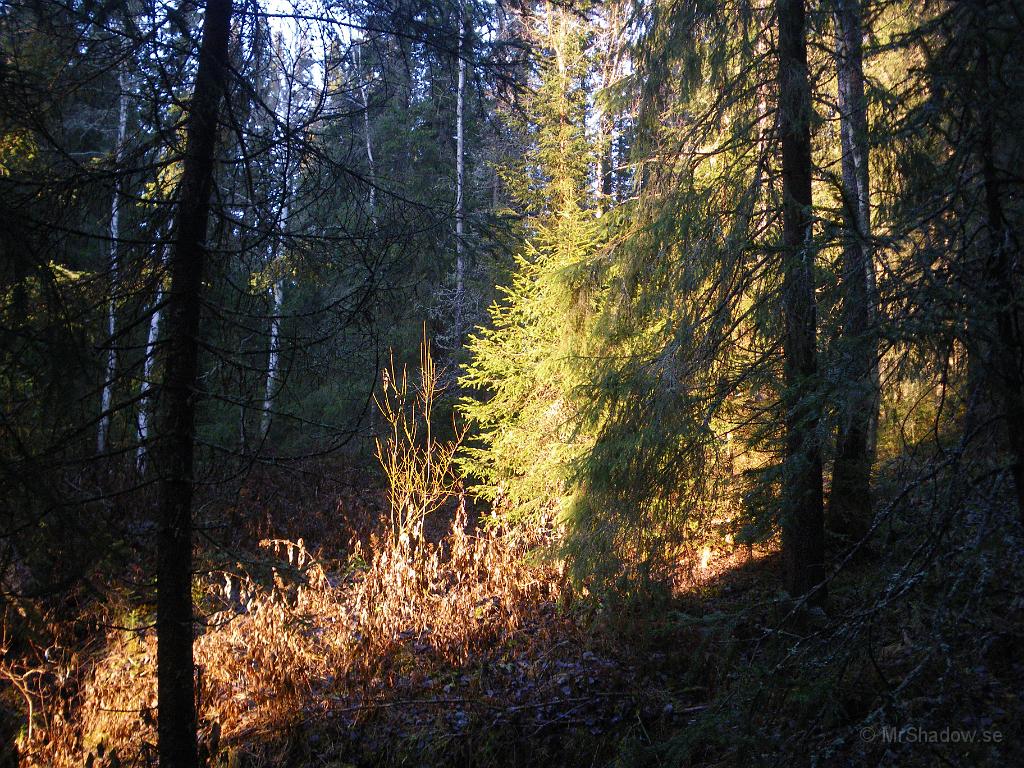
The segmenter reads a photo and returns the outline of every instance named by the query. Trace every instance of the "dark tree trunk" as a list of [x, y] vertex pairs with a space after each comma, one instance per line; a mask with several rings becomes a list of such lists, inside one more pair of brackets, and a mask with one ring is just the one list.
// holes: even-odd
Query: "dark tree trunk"
[[600, 130], [602, 141], [600, 148], [600, 192], [602, 204], [610, 207], [613, 194], [614, 152], [614, 122], [611, 116], [602, 114], [600, 118], [601, 124]]
[[813, 395], [817, 385], [816, 314], [813, 278], [812, 221], [812, 166], [810, 132], [810, 100], [803, 0], [775, 0], [779, 32], [779, 122], [782, 151], [783, 203], [783, 277], [784, 347], [786, 463], [782, 533], [788, 590], [795, 596], [809, 595], [816, 604], [824, 601], [824, 533], [821, 454], [817, 436], [818, 408]]
[[843, 204], [845, 223], [842, 264], [843, 320], [842, 358], [843, 376], [850, 386], [841, 398], [839, 426], [829, 506], [829, 528], [844, 537], [857, 540], [867, 533], [872, 513], [870, 482], [878, 405], [877, 341], [874, 326], [874, 280], [870, 239], [870, 203], [867, 134], [867, 109], [863, 78], [861, 9], [859, 0], [835, 0], [836, 63], [841, 131]]
[[167, 304], [166, 373], [161, 395], [163, 408], [160, 447], [162, 477], [157, 566], [158, 703], [158, 748], [160, 765], [170, 768], [194, 768], [198, 765], [193, 670], [193, 639], [191, 505], [193, 485], [193, 455], [202, 277], [209, 214], [218, 113], [224, 92], [231, 0], [208, 0], [193, 96], [188, 115], [186, 151], [178, 194], [177, 231], [168, 266], [170, 281]]
[[[982, 165], [987, 229], [989, 236], [988, 253], [984, 263], [983, 286], [986, 294], [980, 300], [994, 308], [994, 340], [989, 346], [993, 370], [987, 373], [994, 386], [993, 399], [1002, 406], [1013, 464], [1012, 469], [1018, 504], [1018, 513], [1024, 523], [1024, 377], [1020, 318], [1016, 309], [1016, 298], [1018, 258], [1011, 258], [1017, 249], [1013, 233], [1006, 219], [1001, 198], [999, 174], [996, 165], [992, 120], [987, 120], [983, 126]], [[987, 66], [987, 57], [982, 57], [982, 64]]]

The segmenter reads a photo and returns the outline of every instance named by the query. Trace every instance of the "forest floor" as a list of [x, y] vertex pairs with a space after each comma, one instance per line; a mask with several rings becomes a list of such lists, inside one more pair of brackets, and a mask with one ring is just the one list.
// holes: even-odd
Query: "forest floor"
[[[880, 522], [867, 550], [852, 558], [832, 579], [827, 613], [792, 603], [781, 589], [781, 564], [775, 546], [714, 548], [678, 578], [674, 592], [660, 601], [605, 602], [570, 590], [558, 561], [543, 555], [555, 531], [486, 530], [452, 509], [429, 524], [422, 543], [390, 540], [379, 532], [386, 502], [364, 475], [336, 469], [301, 482], [277, 469], [256, 475], [223, 515], [251, 521], [246, 535], [208, 555], [209, 578], [196, 588], [207, 626], [195, 642], [202, 746], [211, 766], [351, 766], [1024, 765], [1024, 582], [1021, 534], [1013, 506], [994, 483], [970, 483], [935, 507], [934, 480], [900, 485], [897, 469], [880, 489]], [[21, 765], [154, 765], [155, 637], [145, 618], [128, 604], [108, 601], [103, 608], [104, 641], [63, 648], [41, 673], [35, 692], [33, 734], [22, 731]]]

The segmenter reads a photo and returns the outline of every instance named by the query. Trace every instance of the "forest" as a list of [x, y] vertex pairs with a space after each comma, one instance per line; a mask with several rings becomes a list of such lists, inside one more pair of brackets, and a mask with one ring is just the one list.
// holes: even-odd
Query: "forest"
[[530, 766], [1024, 766], [1024, 0], [3, 0], [0, 4], [0, 768]]

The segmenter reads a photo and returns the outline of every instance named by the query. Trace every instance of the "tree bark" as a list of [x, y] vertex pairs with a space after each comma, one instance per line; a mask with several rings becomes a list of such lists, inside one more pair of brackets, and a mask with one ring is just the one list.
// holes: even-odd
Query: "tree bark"
[[[109, 267], [110, 279], [110, 293], [108, 302], [107, 329], [109, 346], [101, 395], [101, 408], [97, 439], [97, 451], [101, 454], [106, 452], [109, 438], [113, 397], [113, 390], [116, 377], [117, 357], [115, 344], [116, 320], [116, 296], [118, 280], [119, 264], [121, 182], [116, 180], [111, 206]], [[114, 158], [115, 173], [119, 173], [122, 162], [127, 122], [127, 103], [126, 78], [122, 69], [118, 75], [119, 94], [118, 99], [119, 111]]]
[[[270, 321], [270, 342], [264, 402], [261, 426], [261, 433], [265, 438], [268, 434], [272, 420], [273, 401], [279, 375], [280, 359], [280, 331], [283, 302], [283, 279], [277, 278], [272, 285], [272, 309]], [[276, 258], [276, 248], [273, 248], [270, 260], [271, 265]], [[284, 219], [287, 226], [287, 206], [286, 204]]]
[[375, 160], [373, 151], [371, 125], [369, 115], [369, 106], [366, 82], [363, 78], [361, 63], [361, 42], [355, 45], [356, 68], [359, 81], [358, 87], [362, 104], [364, 136], [368, 167], [368, 175], [370, 185], [368, 203], [372, 226], [376, 229], [377, 225], [376, 204], [376, 183]]
[[[597, 194], [598, 216], [610, 209], [613, 204], [615, 165], [615, 116], [598, 104], [596, 117], [597, 135]], [[608, 3], [606, 7], [604, 20], [605, 28], [601, 37], [601, 72], [599, 89], [604, 91], [614, 84], [618, 78], [621, 64], [621, 6], [617, 3]]]
[[826, 596], [824, 581], [824, 533], [821, 454], [817, 436], [818, 413], [814, 395], [817, 380], [816, 313], [813, 279], [812, 223], [812, 163], [810, 133], [811, 109], [803, 0], [775, 0], [779, 35], [779, 122], [782, 151], [783, 203], [783, 266], [784, 364], [785, 452], [786, 472], [782, 526], [783, 549], [787, 567], [787, 586], [793, 596], [808, 596], [812, 602], [822, 603]]
[[[1021, 338], [1016, 292], [1019, 278], [1015, 272], [1019, 264], [1018, 246], [1004, 211], [995, 156], [994, 120], [989, 115], [983, 126], [982, 155], [982, 170], [987, 228], [989, 237], [987, 257], [984, 262], [983, 284], [986, 296], [979, 297], [980, 302], [994, 307], [994, 343], [989, 345], [993, 370], [987, 374], [994, 385], [994, 399], [1001, 404], [1012, 458], [1012, 469], [1020, 519], [1024, 524], [1024, 369], [1024, 345]], [[988, 56], [983, 54], [981, 61], [984, 70], [988, 70]]]
[[[157, 281], [155, 294], [152, 307], [145, 349], [139, 406], [137, 417], [137, 430], [139, 443], [136, 456], [137, 471], [141, 474], [145, 472], [147, 458], [152, 386], [152, 373], [156, 355], [156, 345], [158, 340], [162, 309], [163, 293], [163, 275], [159, 274]], [[159, 266], [162, 273], [165, 259], [161, 257]]]
[[612, 116], [602, 113], [599, 118], [600, 122], [600, 154], [599, 164], [600, 180], [600, 201], [610, 209], [613, 196], [613, 171], [615, 163], [614, 148], [614, 121]]
[[867, 106], [864, 89], [862, 42], [862, 14], [859, 0], [836, 0], [834, 13], [836, 46], [835, 54], [841, 131], [843, 208], [845, 223], [842, 263], [843, 323], [843, 378], [851, 384], [840, 400], [839, 428], [829, 504], [829, 526], [835, 532], [849, 539], [860, 540], [869, 528], [872, 511], [870, 479], [873, 460], [879, 398], [878, 346], [875, 328], [873, 259], [871, 246], [869, 177], [867, 135]]
[[207, 0], [193, 98], [188, 112], [187, 142], [178, 194], [177, 231], [168, 266], [170, 278], [166, 310], [167, 356], [162, 398], [161, 459], [163, 472], [158, 541], [157, 604], [158, 748], [160, 765], [175, 768], [198, 768], [196, 714], [193, 677], [192, 532], [191, 505], [194, 481], [193, 468], [201, 296], [219, 109], [225, 89], [227, 53], [232, 0]]
[[[284, 43], [279, 41], [279, 55], [282, 61], [291, 61], [290, 65], [277, 81], [277, 117], [284, 124], [285, 148], [281, 173], [282, 201], [276, 218], [267, 258], [267, 266], [272, 272], [277, 269], [275, 262], [283, 249], [284, 240], [289, 228], [292, 181], [291, 176], [293, 169], [291, 135], [293, 117], [297, 111], [301, 116], [307, 93], [300, 85], [296, 95], [297, 74], [303, 54], [301, 48], [295, 51], [290, 47], [286, 50]], [[283, 306], [284, 276], [275, 279], [271, 287], [272, 306], [270, 318], [268, 363], [261, 423], [261, 435], [266, 439], [271, 425], [274, 400], [280, 377], [280, 337]]]
[[458, 72], [456, 111], [456, 206], [455, 214], [456, 234], [456, 252], [455, 321], [454, 325], [456, 346], [461, 345], [463, 326], [465, 265], [464, 252], [464, 180], [465, 173], [464, 150], [464, 92], [466, 71], [465, 52], [465, 13], [460, 2], [459, 7]]

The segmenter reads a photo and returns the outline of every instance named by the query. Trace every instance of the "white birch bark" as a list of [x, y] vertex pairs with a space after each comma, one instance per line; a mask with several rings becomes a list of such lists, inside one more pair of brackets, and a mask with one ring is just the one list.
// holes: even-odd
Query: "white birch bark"
[[[100, 418], [97, 437], [97, 453], [105, 453], [108, 446], [114, 385], [116, 376], [117, 358], [115, 345], [116, 319], [116, 297], [119, 267], [119, 251], [121, 186], [119, 178], [116, 182], [111, 206], [109, 263], [110, 285], [107, 318], [108, 351], [101, 397]], [[126, 77], [123, 69], [118, 75], [119, 95], [119, 112], [114, 157], [115, 173], [120, 173], [125, 139], [127, 116], [127, 100]]]
[[272, 309], [270, 331], [270, 345], [261, 429], [264, 436], [266, 436], [270, 428], [275, 391], [279, 374], [280, 356], [280, 335], [281, 315], [283, 303], [283, 280], [279, 278], [272, 285]]
[[464, 251], [464, 95], [466, 64], [464, 55], [465, 35], [465, 15], [460, 3], [459, 11], [458, 62], [458, 77], [456, 111], [456, 199], [455, 221], [456, 227], [456, 266], [455, 315], [455, 336], [456, 344], [461, 344], [463, 317], [465, 266]]
[[[284, 278], [280, 276], [274, 280], [271, 288], [272, 306], [270, 321], [270, 340], [261, 424], [261, 434], [266, 437], [270, 428], [274, 398], [278, 384], [280, 368], [280, 337], [283, 302]], [[278, 258], [281, 237], [288, 229], [290, 210], [290, 185], [288, 177], [289, 165], [286, 159], [283, 200], [280, 217], [281, 235], [274, 233], [268, 255], [268, 265], [272, 270]]]
[[370, 185], [369, 196], [369, 205], [371, 221], [375, 229], [377, 224], [376, 207], [376, 186], [375, 163], [373, 151], [367, 90], [366, 84], [362, 77], [360, 48], [358, 43], [355, 48], [357, 75], [359, 79], [359, 91], [362, 103], [365, 145], [368, 164], [368, 173]]
[[[277, 218], [280, 229], [272, 233], [267, 260], [267, 269], [274, 270], [279, 254], [282, 237], [288, 228], [290, 196], [291, 148], [289, 143], [294, 104], [295, 79], [298, 72], [299, 52], [290, 57], [290, 69], [283, 73], [285, 94], [283, 99], [278, 98], [276, 108], [284, 127], [285, 147], [282, 176], [282, 200], [280, 214]], [[280, 339], [284, 284], [284, 276], [277, 276], [271, 286], [272, 305], [270, 318], [268, 359], [261, 422], [261, 435], [266, 438], [270, 429], [275, 396], [278, 386], [280, 367]], [[279, 79], [278, 88], [283, 84]]]
[[[159, 267], [161, 273], [158, 277], [147, 336], [139, 405], [137, 416], [137, 430], [139, 442], [136, 457], [137, 471], [141, 474], [145, 472], [148, 449], [147, 441], [150, 429], [152, 386], [152, 372], [154, 364], [161, 317], [161, 306], [163, 299], [163, 269], [166, 259], [166, 253], [161, 259]], [[173, 223], [168, 230], [173, 231]]]

